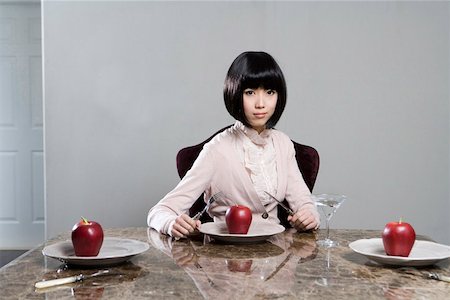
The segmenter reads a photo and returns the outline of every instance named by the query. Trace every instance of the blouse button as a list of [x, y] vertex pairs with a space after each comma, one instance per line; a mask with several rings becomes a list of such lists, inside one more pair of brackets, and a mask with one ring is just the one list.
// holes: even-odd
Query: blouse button
[[262, 214], [262, 218], [265, 219], [269, 218], [268, 217], [268, 213], [266, 212], [265, 212]]

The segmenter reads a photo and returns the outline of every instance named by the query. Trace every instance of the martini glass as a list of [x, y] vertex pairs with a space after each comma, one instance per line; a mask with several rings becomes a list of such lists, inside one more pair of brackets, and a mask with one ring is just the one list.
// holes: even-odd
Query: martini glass
[[317, 195], [313, 195], [317, 206], [321, 208], [324, 215], [325, 215], [326, 225], [326, 239], [317, 241], [320, 246], [328, 247], [329, 248], [333, 247], [338, 246], [339, 243], [330, 239], [329, 234], [330, 221], [333, 216], [342, 203], [348, 198], [344, 195], [330, 194], [321, 194]]
[[325, 274], [322, 273], [322, 277], [316, 280], [315, 283], [320, 286], [324, 286], [324, 287], [328, 286], [332, 284], [332, 282], [330, 282], [329, 274], [330, 268], [330, 254], [331, 248], [327, 248], [327, 253], [325, 263], [326, 261], [325, 270]]

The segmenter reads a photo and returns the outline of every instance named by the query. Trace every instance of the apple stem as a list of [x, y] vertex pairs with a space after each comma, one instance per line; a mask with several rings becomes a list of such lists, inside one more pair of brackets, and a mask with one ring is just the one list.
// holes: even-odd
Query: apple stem
[[85, 224], [88, 224], [89, 222], [87, 219], [82, 216], [81, 217], [82, 219]]
[[403, 223], [402, 222], [402, 217], [400, 217], [399, 224]]

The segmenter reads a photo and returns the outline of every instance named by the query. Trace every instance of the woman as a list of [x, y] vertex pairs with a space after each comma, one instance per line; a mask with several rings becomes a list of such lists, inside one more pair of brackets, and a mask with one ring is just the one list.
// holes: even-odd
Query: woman
[[220, 191], [227, 197], [221, 197], [211, 204], [208, 213], [217, 221], [224, 221], [226, 211], [229, 206], [239, 204], [247, 206], [252, 210], [253, 222], [264, 219], [279, 224], [277, 216], [277, 202], [264, 192], [268, 192], [279, 200], [286, 199], [295, 214], [288, 217], [288, 221], [299, 231], [314, 229], [319, 227], [319, 215], [297, 165], [293, 143], [287, 135], [273, 128], [281, 116], [286, 104], [286, 85], [282, 71], [272, 56], [264, 52], [244, 52], [237, 57], [229, 68], [224, 85], [224, 99], [227, 110], [236, 120], [234, 125], [216, 136], [206, 144], [192, 167], [178, 185], [150, 210], [147, 219], [148, 225], [162, 233], [179, 238], [187, 237], [200, 227], [201, 223], [190, 218], [186, 213], [198, 197], [203, 193], [206, 200]]

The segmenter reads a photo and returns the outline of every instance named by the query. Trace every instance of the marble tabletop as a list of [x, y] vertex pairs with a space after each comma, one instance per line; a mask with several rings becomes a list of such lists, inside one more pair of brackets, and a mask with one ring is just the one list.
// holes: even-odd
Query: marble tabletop
[[69, 239], [69, 233], [63, 234], [28, 252], [0, 269], [0, 299], [184, 299], [364, 299], [450, 299], [450, 283], [425, 278], [421, 273], [431, 271], [450, 276], [449, 260], [444, 260], [432, 266], [406, 269], [400, 267], [384, 266], [369, 260], [364, 256], [353, 252], [348, 246], [350, 242], [364, 238], [380, 237], [380, 231], [360, 230], [331, 230], [331, 236], [341, 244], [334, 248], [317, 247], [316, 240], [325, 233], [298, 233], [292, 230], [271, 237], [269, 241], [260, 243], [239, 245], [221, 244], [200, 236], [194, 239], [174, 241], [152, 230], [143, 228], [118, 228], [105, 230], [105, 236], [139, 240], [150, 244], [150, 249], [121, 264], [107, 267], [116, 275], [106, 276], [43, 290], [36, 290], [34, 284], [38, 281], [75, 275], [95, 273], [99, 268], [65, 266], [60, 261], [42, 256], [42, 247]]

